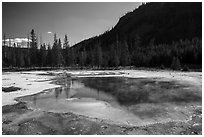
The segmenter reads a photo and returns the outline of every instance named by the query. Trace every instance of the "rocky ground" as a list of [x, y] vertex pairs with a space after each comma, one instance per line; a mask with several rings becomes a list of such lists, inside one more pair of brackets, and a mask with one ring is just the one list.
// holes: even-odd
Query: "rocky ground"
[[202, 119], [201, 115], [202, 113], [201, 108], [196, 108], [192, 117], [192, 119], [186, 122], [170, 122], [162, 124], [158, 123], [158, 124], [149, 125], [140, 127], [136, 127], [132, 126], [111, 124], [99, 119], [94, 118], [90, 118], [80, 115], [76, 115], [72, 113], [56, 113], [36, 111], [27, 109], [26, 104], [22, 103], [18, 103], [14, 105], [3, 106], [2, 124], [2, 128], [3, 134], [12, 135], [35, 135], [39, 134], [46, 135], [66, 135], [64, 134], [73, 135], [93, 135], [97, 134], [108, 135], [118, 135], [116, 134], [126, 135], [173, 135], [171, 134], [179, 135], [183, 134], [192, 135], [202, 134]]

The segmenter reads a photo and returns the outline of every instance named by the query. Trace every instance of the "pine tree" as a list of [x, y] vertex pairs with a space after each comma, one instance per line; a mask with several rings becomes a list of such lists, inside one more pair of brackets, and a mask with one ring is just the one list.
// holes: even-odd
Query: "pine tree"
[[21, 48], [18, 49], [20, 53], [20, 67], [25, 67], [25, 63], [24, 56], [23, 51], [22, 53], [23, 49], [22, 51]]
[[57, 37], [55, 32], [54, 37], [54, 42], [52, 48], [52, 62], [53, 66], [57, 66], [58, 64], [59, 57], [58, 48], [58, 42]]
[[6, 44], [6, 35], [4, 33], [3, 38], [3, 45], [5, 48]]
[[20, 48], [16, 48], [16, 63], [17, 67], [23, 67], [21, 66], [25, 63], [23, 62], [24, 60], [22, 58], [21, 49]]
[[37, 49], [37, 40], [36, 35], [34, 31], [34, 29], [32, 29], [31, 34], [31, 48], [33, 49]]
[[117, 52], [117, 47], [116, 49], [113, 43], [111, 46], [111, 48], [109, 54], [109, 65], [112, 67], [117, 67], [119, 64], [120, 63], [119, 58]]
[[66, 66], [69, 66], [71, 64], [70, 57], [71, 59], [70, 55], [71, 57], [70, 53], [71, 55], [70, 48], [70, 47], [68, 39], [66, 34], [65, 34], [63, 46], [64, 51], [63, 54], [64, 52], [63, 56], [64, 54], [64, 59]]
[[76, 61], [76, 54], [74, 49], [72, 48], [70, 48], [70, 54], [69, 59], [69, 63], [71, 66], [75, 65]]
[[63, 46], [63, 49], [69, 48], [70, 47], [68, 39], [67, 34], [65, 34]]
[[58, 65], [62, 66], [62, 65], [66, 64], [65, 63], [62, 52], [62, 44], [60, 39], [59, 37], [58, 44], [58, 50], [59, 58], [59, 62], [58, 60], [59, 64]]
[[96, 45], [95, 56], [95, 62], [96, 60], [95, 64], [99, 67], [103, 65], [103, 63], [102, 50], [100, 44], [100, 43]]
[[41, 67], [45, 66], [46, 62], [46, 47], [45, 42], [44, 44], [40, 46], [40, 50], [39, 55], [40, 59], [39, 63], [40, 62], [39, 66]]
[[12, 60], [11, 58], [12, 62], [11, 60], [12, 67], [16, 67], [16, 58], [17, 60], [16, 53], [16, 44], [14, 42], [14, 47], [12, 49], [12, 57], [11, 55]]
[[36, 66], [38, 64], [37, 59], [37, 51], [38, 53], [37, 48], [37, 39], [35, 34], [34, 29], [32, 29], [31, 34], [31, 43], [30, 44], [31, 48], [30, 52], [31, 50], [30, 54], [31, 52], [31, 64], [32, 66]]
[[70, 55], [71, 56], [70, 48], [68, 47], [67, 46], [64, 50], [64, 54], [62, 55], [64, 55], [65, 65], [68, 66], [71, 64], [70, 57], [71, 59]]
[[58, 42], [58, 49], [61, 49], [62, 47], [61, 39], [59, 37]]
[[121, 46], [121, 51], [120, 62], [122, 66], [126, 66], [130, 64], [130, 55], [127, 43], [125, 40]]
[[3, 57], [2, 63], [3, 67], [6, 66], [6, 61], [5, 63], [6, 59], [6, 37], [5, 33], [3, 37], [3, 41], [2, 54], [3, 52], [2, 59]]
[[79, 63], [81, 67], [86, 66], [87, 53], [85, 49], [82, 49], [84, 50], [80, 52], [79, 59]]
[[174, 57], [172, 61], [171, 68], [174, 70], [180, 70], [181, 69], [180, 60], [176, 57]]
[[30, 48], [30, 42], [29, 33], [27, 36], [27, 41], [28, 39], [27, 44], [27, 48]]
[[47, 53], [46, 58], [46, 66], [50, 66], [51, 68], [53, 60], [52, 59], [52, 50], [50, 45], [48, 45]]
[[113, 57], [113, 66], [117, 67], [120, 63], [119, 58], [116, 51], [115, 51], [113, 55], [114, 59]]
[[61, 53], [61, 40], [59, 39], [58, 41], [57, 38], [56, 34], [54, 34], [54, 41], [52, 50], [53, 54], [52, 53], [53, 61], [53, 65], [58, 67], [63, 65], [64, 63], [63, 57]]

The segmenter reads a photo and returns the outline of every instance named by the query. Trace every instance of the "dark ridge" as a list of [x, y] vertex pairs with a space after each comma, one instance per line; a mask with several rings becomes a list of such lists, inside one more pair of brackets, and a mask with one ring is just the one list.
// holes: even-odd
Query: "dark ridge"
[[112, 30], [104, 32], [104, 34], [88, 39], [78, 43], [78, 44], [74, 45], [75, 48], [81, 48], [85, 46], [86, 49], [89, 50], [94, 47], [95, 44], [100, 41], [104, 50], [109, 49], [111, 43], [113, 43], [118, 38], [120, 41], [125, 40], [131, 41], [137, 36], [140, 36], [142, 45], [147, 45], [152, 38], [156, 44], [161, 44], [165, 43], [169, 44], [173, 41], [177, 41], [181, 39], [191, 39], [195, 37], [202, 38], [202, 3], [198, 2], [154, 2], [152, 3], [147, 3], [140, 6], [133, 11], [128, 13], [124, 16], [120, 18], [118, 22]]

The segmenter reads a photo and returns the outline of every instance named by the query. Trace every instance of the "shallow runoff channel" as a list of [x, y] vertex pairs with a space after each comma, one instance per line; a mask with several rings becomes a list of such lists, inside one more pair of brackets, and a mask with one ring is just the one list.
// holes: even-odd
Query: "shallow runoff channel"
[[63, 86], [46, 90], [40, 93], [19, 98], [19, 100], [26, 102], [29, 108], [36, 110], [40, 110], [49, 112], [62, 113], [72, 112], [73, 113], [103, 120], [109, 122], [117, 124], [136, 126], [143, 126], [158, 123], [163, 123], [173, 121], [185, 121], [189, 120], [192, 110], [192, 106], [201, 105], [202, 98], [192, 86], [174, 80], [159, 78], [136, 78], [114, 77], [82, 77], [74, 78], [66, 77], [54, 82]]

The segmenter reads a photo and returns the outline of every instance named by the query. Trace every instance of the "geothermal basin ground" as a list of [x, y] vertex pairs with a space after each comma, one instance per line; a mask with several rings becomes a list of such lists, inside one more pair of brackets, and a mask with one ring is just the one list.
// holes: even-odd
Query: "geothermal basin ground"
[[33, 71], [11, 72], [3, 72], [2, 77], [2, 130], [3, 134], [25, 134], [29, 135], [34, 134], [61, 134], [77, 135], [84, 134], [93, 135], [91, 134], [115, 135], [122, 134], [127, 135], [131, 134], [136, 135], [149, 135], [160, 134], [164, 135], [179, 134], [202, 134], [202, 72], [189, 72], [165, 71], [157, 70], [152, 71], [144, 70], [123, 70], [91, 71], [85, 70], [79, 71], [57, 70], [55, 71]]

